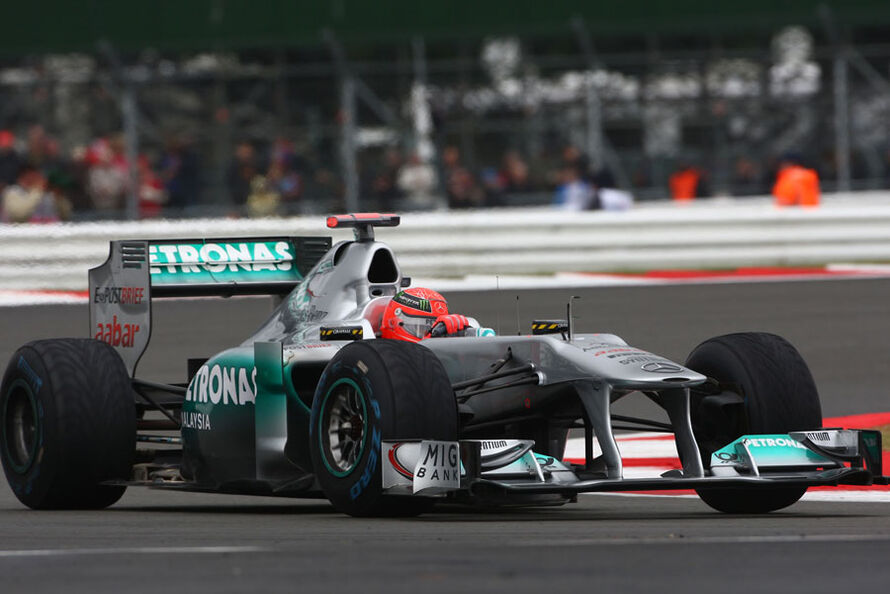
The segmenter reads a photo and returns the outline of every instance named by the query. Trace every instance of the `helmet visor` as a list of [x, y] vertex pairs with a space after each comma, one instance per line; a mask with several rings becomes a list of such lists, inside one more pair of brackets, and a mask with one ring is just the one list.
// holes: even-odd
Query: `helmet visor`
[[436, 316], [424, 315], [412, 315], [405, 312], [399, 307], [394, 313], [402, 328], [409, 333], [418, 338], [422, 338], [428, 334], [436, 319]]

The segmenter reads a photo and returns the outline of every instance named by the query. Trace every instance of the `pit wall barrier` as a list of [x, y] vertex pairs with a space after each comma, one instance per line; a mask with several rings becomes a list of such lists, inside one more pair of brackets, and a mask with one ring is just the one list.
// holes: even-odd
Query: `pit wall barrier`
[[[776, 208], [769, 197], [700, 200], [685, 204], [667, 202], [641, 203], [628, 212], [568, 212], [546, 208], [500, 209], [492, 210], [404, 213], [399, 228], [377, 230], [377, 238], [393, 247], [405, 275], [428, 278], [461, 277], [467, 275], [540, 275], [564, 272], [627, 272], [662, 269], [714, 269], [753, 266], [806, 266], [840, 262], [890, 262], [890, 191], [824, 195], [820, 208]], [[84, 290], [87, 286], [87, 269], [106, 261], [109, 240], [115, 239], [303, 235], [334, 235], [334, 241], [351, 238], [351, 231], [330, 231], [323, 216], [265, 219], [208, 219], [125, 221], [54, 224], [0, 225], [0, 286], [4, 289]]]

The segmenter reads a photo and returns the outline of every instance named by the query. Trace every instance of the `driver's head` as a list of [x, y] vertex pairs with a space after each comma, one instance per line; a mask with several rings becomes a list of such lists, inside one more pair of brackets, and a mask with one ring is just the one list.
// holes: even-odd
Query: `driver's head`
[[382, 318], [381, 329], [381, 338], [406, 340], [414, 342], [418, 342], [428, 334], [437, 317], [448, 314], [447, 304], [442, 295], [435, 291], [425, 288], [417, 287], [404, 290], [395, 295], [387, 306]]

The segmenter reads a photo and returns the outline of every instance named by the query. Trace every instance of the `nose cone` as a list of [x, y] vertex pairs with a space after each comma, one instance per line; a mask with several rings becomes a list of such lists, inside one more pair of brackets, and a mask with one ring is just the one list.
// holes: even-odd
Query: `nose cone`
[[666, 359], [649, 355], [655, 359], [636, 364], [622, 365], [621, 369], [612, 368], [609, 379], [613, 385], [646, 389], [678, 387], [689, 387], [701, 384], [706, 381], [706, 376]]
[[615, 344], [611, 341], [603, 342], [578, 340], [575, 346], [579, 347], [573, 355], [579, 355], [583, 357], [584, 366], [592, 376], [600, 377], [615, 387], [638, 389], [659, 389], [695, 386], [706, 381], [705, 376], [666, 358], [625, 344]]

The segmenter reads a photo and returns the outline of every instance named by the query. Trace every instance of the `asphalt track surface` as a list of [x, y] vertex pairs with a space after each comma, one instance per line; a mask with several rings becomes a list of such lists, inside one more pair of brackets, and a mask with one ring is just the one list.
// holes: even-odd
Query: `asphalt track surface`
[[[447, 508], [410, 520], [358, 520], [336, 514], [326, 503], [166, 492], [132, 489], [110, 510], [95, 512], [33, 512], [22, 508], [5, 485], [0, 488], [0, 592], [321, 592], [335, 588], [371, 592], [528, 592], [582, 590], [612, 592], [839, 592], [868, 589], [885, 592], [890, 574], [890, 506], [885, 503], [802, 502], [782, 512], [762, 516], [730, 517], [713, 512], [695, 498], [588, 495], [563, 508], [490, 512]], [[813, 369], [826, 416], [890, 411], [887, 382], [890, 377], [890, 280], [837, 280], [808, 282], [629, 287], [448, 295], [452, 310], [468, 313], [508, 334], [516, 330], [517, 293], [520, 325], [525, 332], [532, 318], [563, 318], [567, 298], [577, 294], [578, 331], [615, 332], [632, 344], [681, 361], [697, 343], [715, 334], [760, 329], [781, 334], [796, 344]], [[246, 336], [270, 312], [269, 301], [257, 299], [164, 301], [156, 304], [152, 347], [140, 366], [140, 377], [172, 381], [185, 375], [185, 357], [205, 356]], [[86, 306], [0, 307], [0, 359], [7, 360], [18, 344], [34, 338], [87, 334]], [[627, 410], [640, 413], [647, 406], [629, 402]]]

